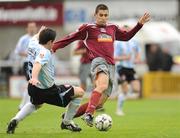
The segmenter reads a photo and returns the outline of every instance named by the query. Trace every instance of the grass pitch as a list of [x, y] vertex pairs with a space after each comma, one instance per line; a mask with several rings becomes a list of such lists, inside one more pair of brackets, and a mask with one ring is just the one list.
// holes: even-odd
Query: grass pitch
[[[128, 101], [125, 103], [124, 110], [126, 115], [122, 117], [116, 116], [115, 112], [116, 108], [116, 100], [109, 100], [105, 105], [105, 112], [111, 116], [113, 120], [113, 125], [111, 129], [107, 132], [99, 132], [95, 127], [91, 128], [85, 125], [80, 118], [74, 120], [84, 129], [79, 133], [75, 133], [65, 130], [61, 130], [59, 126], [61, 121], [60, 116], [66, 109], [44, 104], [43, 107], [21, 122], [19, 124], [16, 130], [14, 135], [10, 135], [6, 134], [6, 130], [7, 124], [17, 111], [18, 105], [20, 101], [18, 100], [0, 99], [0, 138], [180, 138], [180, 100], [142, 100]], [[96, 112], [96, 115], [102, 113], [100, 112]]]

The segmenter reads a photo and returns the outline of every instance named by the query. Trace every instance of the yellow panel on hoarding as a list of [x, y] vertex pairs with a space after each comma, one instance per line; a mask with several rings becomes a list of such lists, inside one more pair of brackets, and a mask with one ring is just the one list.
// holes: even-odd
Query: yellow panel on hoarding
[[150, 73], [146, 73], [143, 77], [143, 96], [146, 97], [180, 97], [180, 74], [177, 74], [165, 72], [148, 72]]

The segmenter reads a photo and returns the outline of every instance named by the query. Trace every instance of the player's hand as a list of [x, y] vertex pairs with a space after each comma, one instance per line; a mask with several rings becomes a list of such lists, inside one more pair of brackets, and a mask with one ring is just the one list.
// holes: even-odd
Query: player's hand
[[38, 81], [40, 80], [34, 79], [33, 78], [29, 80], [29, 83], [36, 86], [41, 83]]
[[37, 35], [39, 39], [40, 32], [46, 29], [48, 27], [44, 26], [41, 26], [41, 27], [38, 32]]
[[41, 26], [40, 31], [39, 29], [38, 33], [33, 36], [34, 37], [37, 39], [39, 39], [39, 35], [41, 31], [47, 28], [46, 26]]
[[138, 22], [143, 25], [144, 24], [150, 20], [151, 18], [149, 13], [147, 12], [145, 12], [143, 16], [140, 18]]
[[41, 26], [40, 30], [39, 28], [38, 34], [40, 34], [41, 31], [47, 28], [46, 26]]

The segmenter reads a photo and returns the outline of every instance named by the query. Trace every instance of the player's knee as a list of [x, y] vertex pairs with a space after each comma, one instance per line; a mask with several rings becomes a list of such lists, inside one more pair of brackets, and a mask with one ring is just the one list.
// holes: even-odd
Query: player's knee
[[108, 85], [106, 84], [102, 84], [97, 87], [97, 89], [101, 90], [99, 91], [104, 91], [108, 89]]
[[133, 92], [138, 93], [140, 92], [140, 87], [136, 87], [138, 86], [132, 88]]
[[134, 89], [133, 92], [138, 93], [140, 92], [140, 89], [136, 88], [138, 89]]
[[81, 87], [79, 91], [79, 96], [82, 97], [83, 97], [84, 93], [85, 93], [83, 89]]
[[83, 97], [84, 93], [85, 93], [83, 89], [80, 87], [76, 87], [74, 88], [75, 90], [75, 94], [79, 97]]

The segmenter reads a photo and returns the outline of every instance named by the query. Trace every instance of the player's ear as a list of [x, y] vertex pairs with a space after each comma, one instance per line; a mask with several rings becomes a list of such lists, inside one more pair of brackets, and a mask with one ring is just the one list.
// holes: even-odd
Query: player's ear
[[47, 45], [51, 45], [53, 42], [54, 41], [50, 40], [47, 42]]

